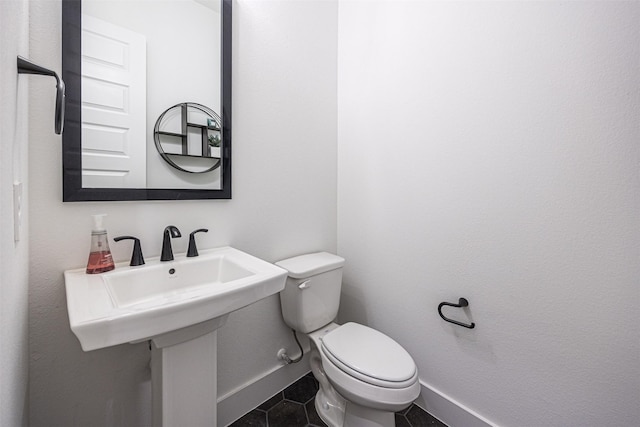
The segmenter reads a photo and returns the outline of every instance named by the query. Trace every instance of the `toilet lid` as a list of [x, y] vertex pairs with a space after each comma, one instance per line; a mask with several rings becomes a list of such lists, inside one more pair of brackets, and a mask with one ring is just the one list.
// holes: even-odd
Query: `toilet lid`
[[383, 384], [387, 382], [394, 383], [404, 383], [416, 376], [416, 367], [412, 358], [405, 349], [392, 339], [384, 334], [366, 326], [355, 323], [346, 323], [324, 336], [322, 340], [322, 346], [325, 353], [337, 366], [351, 374], [365, 381], [372, 380], [379, 380], [370, 382], [383, 386], [393, 386], [393, 384]]

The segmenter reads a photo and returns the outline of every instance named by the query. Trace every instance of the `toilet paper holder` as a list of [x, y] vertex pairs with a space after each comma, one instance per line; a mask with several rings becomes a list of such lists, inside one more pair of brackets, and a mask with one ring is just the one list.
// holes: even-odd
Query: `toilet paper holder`
[[468, 300], [464, 298], [459, 298], [458, 304], [446, 302], [441, 302], [438, 306], [438, 312], [441, 318], [446, 321], [466, 328], [472, 329], [475, 327], [475, 323], [466, 324], [449, 318], [445, 317], [442, 312], [442, 306], [449, 306], [459, 308], [467, 307], [469, 304]]

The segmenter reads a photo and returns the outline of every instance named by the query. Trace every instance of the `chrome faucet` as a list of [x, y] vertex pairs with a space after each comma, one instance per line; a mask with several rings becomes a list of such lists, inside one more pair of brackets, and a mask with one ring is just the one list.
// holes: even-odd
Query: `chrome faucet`
[[174, 260], [171, 243], [171, 237], [176, 238], [181, 237], [181, 234], [177, 227], [170, 225], [165, 228], [163, 238], [163, 242], [160, 261], [169, 261]]

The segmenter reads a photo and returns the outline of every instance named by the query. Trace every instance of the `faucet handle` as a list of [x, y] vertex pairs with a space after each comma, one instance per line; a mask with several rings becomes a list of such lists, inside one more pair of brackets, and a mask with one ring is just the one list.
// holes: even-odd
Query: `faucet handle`
[[130, 266], [135, 266], [144, 265], [145, 263], [141, 248], [140, 240], [138, 238], [131, 236], [118, 236], [113, 239], [116, 243], [122, 240], [129, 239], [134, 240], [134, 243], [132, 255], [130, 262]]
[[187, 257], [196, 257], [199, 255], [197, 249], [195, 239], [195, 234], [199, 232], [208, 232], [208, 229], [198, 229], [190, 233], [189, 244], [188, 246]]

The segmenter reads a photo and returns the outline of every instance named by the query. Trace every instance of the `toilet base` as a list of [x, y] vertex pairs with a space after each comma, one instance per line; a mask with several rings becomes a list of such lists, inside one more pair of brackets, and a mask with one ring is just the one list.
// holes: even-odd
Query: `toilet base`
[[314, 401], [316, 410], [322, 421], [330, 427], [343, 427], [344, 423], [345, 407], [345, 403], [343, 400], [329, 399], [321, 388], [317, 393]]
[[394, 412], [376, 410], [347, 401], [344, 402], [344, 406], [340, 405], [335, 405], [336, 401], [332, 399], [328, 399], [323, 390], [319, 390], [315, 398], [315, 404], [316, 410], [321, 419], [330, 427], [396, 427]]
[[344, 398], [338, 394], [330, 384], [322, 366], [321, 357], [316, 348], [313, 348], [310, 355], [310, 364], [313, 375], [319, 383], [319, 390], [316, 395], [315, 400], [315, 404], [316, 410], [321, 419], [330, 427], [342, 427], [344, 418], [345, 406], [346, 402]]

